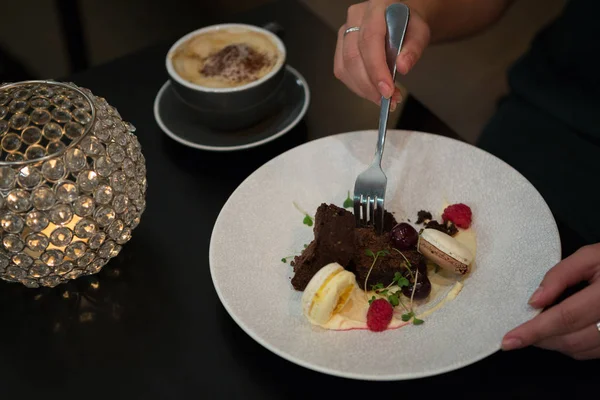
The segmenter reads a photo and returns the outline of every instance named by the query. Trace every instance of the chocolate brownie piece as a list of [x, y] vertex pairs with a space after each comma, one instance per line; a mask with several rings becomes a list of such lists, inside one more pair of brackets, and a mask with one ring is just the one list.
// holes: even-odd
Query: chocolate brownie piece
[[[360, 228], [356, 229], [355, 240], [355, 250], [352, 265], [359, 286], [364, 290], [365, 280], [368, 273], [369, 277], [367, 284], [367, 289], [371, 290], [371, 286], [380, 283], [387, 285], [392, 282], [396, 271], [405, 274], [407, 270], [406, 260], [397, 251], [392, 249], [389, 232], [378, 236], [372, 228]], [[401, 252], [408, 260], [413, 268], [413, 270], [419, 266], [424, 267], [425, 263], [424, 257], [414, 249]], [[378, 257], [369, 275], [369, 271], [373, 262], [373, 257], [366, 254], [366, 250], [370, 250], [376, 255], [378, 251], [387, 250], [387, 254]]]
[[321, 268], [330, 263], [336, 262], [345, 267], [350, 263], [354, 253], [354, 240], [355, 220], [352, 213], [335, 205], [322, 203], [318, 208], [315, 216], [314, 229], [314, 239], [300, 255], [295, 258], [292, 264], [294, 268], [294, 276], [292, 280], [292, 285], [296, 290], [303, 291], [311, 279]]

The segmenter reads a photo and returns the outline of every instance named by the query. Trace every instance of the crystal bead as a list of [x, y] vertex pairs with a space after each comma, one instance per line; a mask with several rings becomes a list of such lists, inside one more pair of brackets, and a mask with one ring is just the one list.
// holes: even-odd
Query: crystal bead
[[85, 111], [91, 111], [90, 105], [89, 104], [85, 99], [81, 98], [76, 98], [78, 99], [74, 99], [73, 102], [74, 107], [79, 108], [77, 109], [82, 109]]
[[131, 225], [132, 223], [138, 216], [139, 215], [137, 211], [133, 209], [129, 209], [124, 213], [122, 218], [126, 224]]
[[35, 252], [41, 252], [45, 251], [49, 244], [49, 239], [44, 235], [40, 233], [33, 233], [28, 235], [26, 239], [26, 244], [28, 248]]
[[[45, 263], [38, 260], [34, 264], [30, 269], [29, 271], [29, 275], [34, 278], [40, 278], [46, 276], [50, 274], [51, 270]], [[45, 254], [41, 257], [43, 258], [47, 253], [43, 253]]]
[[0, 106], [0, 119], [3, 119], [8, 114], [8, 110], [7, 107], [3, 106]]
[[126, 188], [127, 181], [127, 177], [123, 171], [118, 170], [113, 173], [110, 177], [110, 186], [117, 192], [124, 192]]
[[134, 177], [136, 174], [136, 167], [134, 162], [129, 158], [125, 158], [122, 165], [122, 169], [126, 176], [130, 178]]
[[128, 141], [128, 135], [125, 131], [121, 130], [115, 130], [117, 131], [113, 131], [112, 136], [113, 140], [117, 143], [114, 143], [121, 146], [126, 146]]
[[94, 217], [100, 227], [106, 227], [110, 225], [114, 221], [116, 217], [116, 213], [112, 208], [108, 207], [101, 207], [95, 210]]
[[129, 122], [125, 122], [126, 129], [130, 132], [132, 132], [132, 133], [136, 131], [136, 129], [134, 125]]
[[45, 214], [40, 211], [34, 210], [27, 214], [25, 223], [31, 230], [35, 232], [39, 232], [45, 229], [49, 225], [49, 221]]
[[77, 270], [73, 270], [65, 275], [65, 278], [70, 279], [76, 279], [83, 275], [83, 271], [79, 270], [75, 269]]
[[109, 177], [110, 175], [116, 168], [115, 164], [111, 162], [108, 158], [104, 156], [100, 156], [95, 160], [94, 164], [94, 168], [95, 170], [98, 174], [99, 175], [103, 177]]
[[81, 257], [87, 251], [87, 247], [86, 243], [79, 241], [78, 241], [71, 244], [66, 248], [65, 255], [69, 258], [75, 260]]
[[138, 184], [134, 181], [129, 181], [126, 186], [126, 193], [128, 197], [132, 200], [133, 200], [137, 199], [141, 197], [141, 192], [140, 192]]
[[10, 189], [14, 186], [16, 178], [16, 172], [10, 167], [6, 166], [4, 167], [0, 167], [0, 189], [6, 190]]
[[86, 125], [91, 122], [91, 116], [85, 109], [81, 108], [77, 108], [72, 113], [74, 120], [84, 125]]
[[63, 151], [66, 147], [64, 143], [60, 141], [55, 141], [57, 142], [50, 142], [46, 147], [46, 151], [48, 155], [56, 154]]
[[35, 97], [29, 100], [29, 106], [35, 109], [43, 109], [48, 108], [52, 105], [51, 104], [49, 100], [43, 97]]
[[45, 124], [42, 130], [43, 136], [47, 138], [48, 140], [52, 141], [56, 141], [60, 139], [62, 137], [63, 133], [62, 127], [58, 124], [54, 122], [50, 122], [46, 124]]
[[5, 105], [10, 99], [10, 98], [6, 92], [0, 92], [0, 105]]
[[61, 276], [66, 274], [70, 272], [74, 267], [74, 263], [71, 261], [64, 261], [63, 263], [59, 265], [54, 268], [54, 273]]
[[59, 225], [63, 225], [68, 223], [71, 221], [73, 214], [71, 209], [68, 205], [64, 204], [56, 204], [49, 212], [49, 218], [54, 224]]
[[9, 105], [9, 111], [12, 113], [18, 113], [26, 111], [28, 108], [28, 104], [26, 101], [20, 100], [13, 100]]
[[52, 102], [59, 108], [63, 108], [67, 109], [71, 107], [72, 105], [71, 101], [65, 96], [63, 95], [56, 95], [52, 98]]
[[89, 219], [84, 218], [79, 221], [75, 226], [74, 231], [77, 236], [81, 238], [88, 238], [92, 236], [97, 230], [97, 226], [95, 222]]
[[20, 112], [15, 114], [10, 118], [9, 122], [9, 126], [14, 129], [17, 130], [21, 130], [28, 126], [30, 121], [30, 118], [28, 114], [22, 113]]
[[40, 279], [40, 283], [44, 286], [47, 287], [54, 287], [60, 284], [62, 282], [61, 281], [60, 277], [56, 276], [48, 276]]
[[0, 143], [4, 151], [9, 152], [17, 151], [21, 146], [21, 137], [14, 133], [9, 133], [3, 137]]
[[30, 195], [28, 191], [21, 189], [13, 189], [6, 198], [6, 204], [9, 209], [15, 212], [23, 212], [27, 211], [31, 208], [31, 204]]
[[146, 166], [140, 161], [139, 161], [136, 167], [136, 174], [139, 179], [142, 179], [146, 177]]
[[99, 248], [98, 253], [99, 257], [104, 258], [110, 258], [111, 255], [114, 250], [115, 246], [116, 246], [114, 242], [109, 240], [110, 241], [107, 241]]
[[88, 196], [80, 196], [73, 205], [73, 209], [75, 213], [79, 216], [84, 217], [92, 215], [95, 208], [95, 204], [93, 199]]
[[94, 136], [85, 136], [80, 143], [82, 150], [89, 156], [94, 157], [105, 153], [105, 149], [103, 144]]
[[20, 254], [15, 254], [12, 258], [13, 263], [22, 268], [27, 268], [33, 264], [33, 258], [28, 255], [23, 253], [18, 253]]
[[28, 288], [39, 288], [39, 285], [36, 280], [27, 278], [25, 278], [20, 280], [21, 283]]
[[7, 234], [2, 238], [2, 242], [5, 249], [9, 252], [20, 252], [24, 247], [24, 243], [19, 236], [18, 236], [14, 234]]
[[114, 199], [112, 205], [113, 203], [113, 209], [114, 209], [116, 213], [120, 214], [126, 211], [129, 204], [129, 198], [124, 194], [117, 194]]
[[41, 257], [42, 262], [46, 263], [48, 266], [52, 266], [53, 267], [61, 264], [64, 256], [62, 251], [53, 249], [54, 250], [47, 250]]
[[63, 161], [59, 158], [55, 158], [47, 161], [42, 165], [42, 175], [49, 181], [55, 182], [63, 178], [67, 172]]
[[9, 211], [5, 211], [0, 218], [0, 224], [3, 230], [8, 233], [12, 233], [16, 234], [21, 232], [24, 227], [24, 221], [20, 216]]
[[7, 121], [3, 120], [0, 120], [0, 135], [4, 135], [8, 130], [9, 129], [9, 125]]
[[139, 213], [141, 213], [145, 210], [146, 206], [146, 203], [144, 199], [143, 198], [139, 198], [132, 201], [132, 202], [136, 207]]
[[136, 148], [133, 142], [129, 142], [127, 146], [127, 154], [130, 159], [135, 162], [138, 160], [139, 151]]
[[77, 265], [80, 267], [84, 267], [91, 263], [94, 259], [95, 257], [94, 253], [90, 252], [85, 252], [77, 261]]
[[100, 258], [96, 259], [90, 263], [86, 269], [87, 272], [94, 274], [99, 272], [104, 266], [107, 262], [107, 260]]
[[120, 252], [122, 250], [122, 246], [120, 245], [115, 245], [109, 256], [112, 258], [116, 257]]
[[47, 210], [51, 209], [54, 205], [56, 201], [55, 193], [50, 187], [46, 186], [41, 186], [33, 190], [32, 195], [32, 201], [35, 208], [39, 210]]
[[94, 234], [89, 238], [88, 244], [91, 249], [97, 249], [103, 244], [106, 239], [106, 234], [103, 232], [98, 232]]
[[109, 227], [107, 231], [109, 237], [115, 241], [119, 238], [122, 233], [124, 228], [125, 228], [124, 222], [121, 220], [115, 220]]
[[26, 271], [23, 270], [15, 266], [10, 266], [6, 268], [5, 274], [9, 279], [17, 281], [21, 280], [25, 278], [27, 274]]
[[38, 143], [41, 140], [42, 136], [42, 131], [38, 127], [32, 126], [30, 126], [23, 130], [23, 131], [21, 135], [21, 138], [23, 142], [29, 145], [33, 145]]
[[70, 172], [75, 172], [79, 171], [87, 166], [86, 156], [82, 150], [78, 148], [72, 148], [67, 150], [65, 154], [65, 163]]
[[42, 176], [40, 172], [34, 167], [30, 166], [25, 166], [20, 169], [17, 179], [20, 186], [27, 189], [31, 189], [37, 186], [42, 180]]
[[4, 269], [5, 268], [9, 265], [10, 261], [10, 259], [4, 254], [0, 253], [0, 269]]
[[44, 86], [43, 86], [33, 91], [37, 94], [41, 96], [49, 98], [53, 96], [54, 96], [54, 90], [52, 87]]
[[66, 123], [70, 121], [71, 121], [72, 117], [70, 112], [66, 109], [62, 108], [55, 108], [51, 113], [53, 119], [59, 123]]
[[94, 171], [88, 170], [84, 170], [78, 174], [77, 179], [77, 184], [80, 190], [84, 192], [91, 192], [97, 187], [99, 183], [99, 179], [98, 174]]
[[99, 139], [104, 142], [108, 141], [110, 138], [110, 134], [111, 124], [109, 121], [105, 120], [98, 120], [94, 126], [94, 135]]
[[94, 200], [95, 200], [97, 204], [105, 205], [110, 203], [112, 201], [113, 195], [113, 189], [109, 186], [105, 184], [103, 184], [99, 186], [98, 187], [94, 193]]
[[25, 160], [25, 158], [23, 154], [18, 152], [14, 152], [7, 155], [5, 160], [8, 162], [20, 162]]
[[69, 138], [74, 140], [77, 139], [82, 136], [85, 131], [85, 128], [80, 124], [76, 122], [69, 122], [65, 124], [64, 129], [65, 135]]
[[[78, 193], [77, 188], [74, 182], [68, 181], [64, 181], [56, 186], [56, 198], [61, 202], [66, 203], [70, 203], [78, 199]], [[75, 211], [77, 214], [76, 210]]]
[[36, 160], [46, 156], [46, 149], [43, 147], [38, 145], [35, 145], [28, 147], [25, 153], [25, 158], [29, 160]]
[[58, 247], [62, 247], [66, 246], [70, 244], [73, 237], [73, 232], [69, 228], [61, 227], [54, 230], [50, 236], [50, 241], [53, 245]]
[[129, 241], [131, 239], [132, 233], [130, 228], [124, 228], [120, 235], [114, 240], [119, 244], [122, 245]]
[[124, 149], [119, 144], [115, 143], [112, 143], [108, 146], [107, 153], [111, 161], [115, 163], [120, 163], [125, 159], [126, 153]]
[[21, 100], [27, 100], [31, 95], [32, 94], [30, 90], [24, 88], [22, 89], [17, 89], [12, 92], [12, 96], [14, 99]]
[[0, 209], [2, 209], [3, 208], [5, 204], [5, 200], [4, 197], [2, 197], [1, 193], [0, 196]]

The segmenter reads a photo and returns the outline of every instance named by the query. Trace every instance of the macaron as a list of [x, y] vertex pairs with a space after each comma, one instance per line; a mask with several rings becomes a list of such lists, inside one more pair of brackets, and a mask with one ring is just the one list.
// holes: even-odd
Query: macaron
[[312, 324], [318, 325], [322, 325], [328, 322], [333, 315], [341, 311], [347, 303], [353, 290], [357, 287], [356, 280], [354, 274], [345, 270], [339, 263], [332, 263], [323, 267], [315, 274], [306, 287], [303, 293], [301, 302], [303, 313]]
[[424, 229], [419, 236], [418, 246], [418, 250], [424, 257], [438, 265], [444, 269], [462, 275], [468, 273], [474, 257], [469, 249], [453, 237], [443, 232], [433, 229]]

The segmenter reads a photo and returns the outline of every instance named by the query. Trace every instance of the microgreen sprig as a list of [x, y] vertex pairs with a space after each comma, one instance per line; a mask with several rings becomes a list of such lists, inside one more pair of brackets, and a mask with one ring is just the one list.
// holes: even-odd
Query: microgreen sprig
[[343, 203], [343, 208], [352, 208], [353, 206], [353, 201], [350, 196], [350, 191], [348, 191], [347, 196], [347, 197]]

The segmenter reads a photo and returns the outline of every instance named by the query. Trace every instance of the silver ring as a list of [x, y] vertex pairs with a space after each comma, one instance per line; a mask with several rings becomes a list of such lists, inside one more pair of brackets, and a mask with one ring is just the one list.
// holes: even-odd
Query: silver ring
[[354, 26], [349, 28], [344, 31], [344, 35], [345, 37], [348, 33], [355, 32], [356, 32], [360, 30], [360, 27], [356, 26]]

